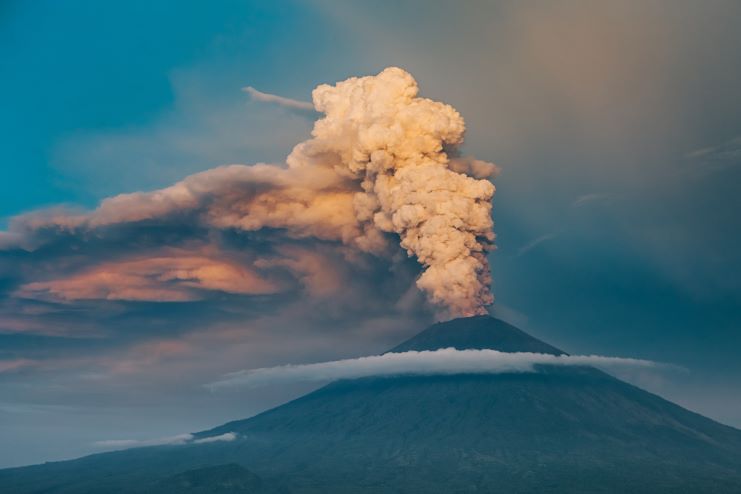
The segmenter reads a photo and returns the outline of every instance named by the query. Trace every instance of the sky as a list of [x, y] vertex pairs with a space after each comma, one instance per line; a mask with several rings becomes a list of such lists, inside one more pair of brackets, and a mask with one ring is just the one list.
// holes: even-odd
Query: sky
[[[77, 235], [65, 230], [19, 230], [19, 226], [82, 214], [117, 194], [157, 190], [224, 164], [284, 163], [294, 146], [308, 138], [317, 115], [301, 104], [287, 105], [258, 95], [271, 94], [306, 104], [316, 86], [399, 66], [415, 76], [422, 96], [454, 106], [467, 122], [462, 152], [499, 166], [493, 206], [497, 249], [488, 255], [493, 278], [493, 314], [570, 353], [616, 356], [673, 364], [687, 372], [635, 374], [632, 382], [723, 423], [741, 427], [741, 219], [741, 70], [738, 2], [629, 1], [483, 2], [252, 2], [138, 1], [116, 2], [3, 2], [0, 8], [0, 148], [2, 168], [0, 187], [0, 389], [0, 445], [0, 467], [68, 458], [98, 451], [106, 441], [144, 441], [198, 431], [275, 406], [316, 386], [306, 382], [214, 393], [206, 385], [238, 370], [356, 358], [384, 351], [424, 328], [439, 316], [413, 285], [420, 267], [412, 260], [350, 262], [346, 251], [330, 241], [207, 230], [186, 220], [160, 225], [127, 224]], [[79, 275], [111, 266], [137, 281], [140, 295], [158, 289], [147, 284], [152, 272], [173, 257], [196, 280], [163, 295], [131, 297], [69, 296], [50, 296], [49, 281], [72, 280], [76, 290], [91, 290], [98, 285]], [[255, 280], [253, 272], [238, 271], [257, 288], [247, 291], [210, 283], [204, 273], [221, 272], [270, 249], [280, 249], [283, 278]]]

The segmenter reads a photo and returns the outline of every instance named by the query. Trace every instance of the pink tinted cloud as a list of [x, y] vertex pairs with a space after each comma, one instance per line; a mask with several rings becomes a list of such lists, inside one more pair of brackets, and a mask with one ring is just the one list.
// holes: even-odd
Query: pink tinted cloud
[[203, 291], [219, 291], [229, 293], [251, 295], [277, 294], [281, 289], [278, 284], [262, 277], [254, 270], [233, 261], [195, 255], [187, 255], [109, 262], [101, 264], [81, 273], [58, 279], [28, 283], [20, 287], [16, 295], [26, 298], [49, 299], [61, 301], [86, 300], [116, 300], [173, 302], [198, 300], [203, 297]]
[[18, 359], [0, 360], [0, 374], [3, 373], [16, 371], [28, 367], [32, 366], [36, 363], [30, 359]]

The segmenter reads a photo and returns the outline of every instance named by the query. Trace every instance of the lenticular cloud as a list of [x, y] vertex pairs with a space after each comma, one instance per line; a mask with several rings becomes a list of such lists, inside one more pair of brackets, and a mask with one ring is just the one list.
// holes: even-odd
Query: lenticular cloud
[[587, 355], [559, 355], [525, 352], [510, 353], [487, 349], [479, 350], [459, 350], [451, 348], [432, 351], [412, 351], [302, 365], [289, 365], [240, 371], [226, 375], [223, 379], [208, 385], [211, 389], [238, 387], [256, 387], [284, 382], [307, 381], [327, 381], [375, 376], [416, 375], [445, 375], [475, 373], [493, 374], [538, 372], [539, 366], [593, 366], [606, 369], [617, 368], [655, 368], [663, 365], [656, 362], [638, 359]]

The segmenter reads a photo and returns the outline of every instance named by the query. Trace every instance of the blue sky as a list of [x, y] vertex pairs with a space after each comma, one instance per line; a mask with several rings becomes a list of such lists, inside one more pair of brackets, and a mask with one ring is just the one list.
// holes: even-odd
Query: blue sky
[[[633, 376], [638, 384], [718, 420], [740, 427], [741, 271], [740, 201], [741, 133], [738, 5], [731, 2], [620, 2], [468, 2], [459, 6], [444, 2], [283, 2], [278, 6], [257, 2], [40, 2], [7, 2], [0, 9], [0, 148], [4, 162], [0, 184], [0, 217], [4, 228], [19, 214], [59, 205], [88, 209], [110, 195], [165, 187], [189, 175], [228, 163], [280, 162], [311, 131], [311, 116], [253, 101], [240, 89], [245, 86], [307, 102], [315, 86], [400, 65], [417, 78], [424, 96], [449, 103], [460, 111], [468, 124], [465, 152], [496, 163], [502, 168], [493, 205], [498, 248], [491, 256], [497, 315], [567, 351], [641, 358], [678, 364], [689, 370], [685, 375]], [[86, 301], [58, 306], [15, 298], [19, 284], [50, 263], [61, 273], [71, 266], [55, 264], [57, 250], [32, 253], [0, 252], [0, 360], [42, 362], [0, 373], [0, 442], [19, 445], [13, 452], [0, 451], [0, 466], [38, 462], [92, 452], [94, 441], [168, 436], [247, 416], [309, 389], [302, 385], [267, 391], [211, 394], [202, 386], [235, 369], [353, 357], [383, 350], [421, 329], [433, 317], [426, 309], [399, 311], [395, 298], [403, 293], [382, 271], [367, 273], [352, 288], [374, 300], [363, 306], [306, 302], [300, 290], [260, 301], [231, 294], [184, 303]], [[106, 238], [84, 255], [134, 248], [119, 238]], [[143, 236], [138, 246], [186, 235], [180, 230]], [[225, 239], [236, 252], [241, 239]]]

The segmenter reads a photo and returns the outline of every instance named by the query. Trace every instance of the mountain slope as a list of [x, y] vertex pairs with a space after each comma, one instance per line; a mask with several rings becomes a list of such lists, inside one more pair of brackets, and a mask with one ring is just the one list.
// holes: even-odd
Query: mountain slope
[[230, 464], [211, 466], [189, 470], [164, 479], [153, 486], [151, 492], [159, 494], [181, 494], [185, 493], [198, 494], [278, 494], [284, 491], [269, 486], [258, 476], [238, 464], [230, 463]]
[[467, 317], [435, 324], [413, 337], [388, 351], [397, 352], [435, 350], [443, 348], [454, 348], [459, 350], [480, 349], [491, 349], [506, 352], [528, 352], [561, 355], [566, 353], [533, 337], [504, 321], [486, 316]]
[[[295, 493], [352, 493], [389, 492], [422, 493], [481, 492], [646, 492], [741, 493], [741, 431], [717, 423], [589, 367], [544, 367], [537, 373], [517, 374], [382, 377], [338, 381], [284, 405], [246, 420], [232, 422], [197, 435], [202, 438], [235, 431], [241, 438], [234, 442], [138, 449], [93, 456], [73, 461], [0, 471], [0, 491], [65, 493], [86, 492], [153, 492], [168, 479], [180, 482], [182, 472], [233, 463], [247, 468], [269, 483], [279, 480]], [[438, 348], [493, 348], [502, 351], [562, 352], [494, 318], [478, 317], [437, 324], [390, 351], [431, 350]]]

